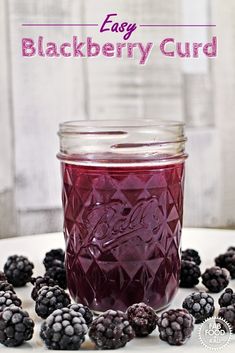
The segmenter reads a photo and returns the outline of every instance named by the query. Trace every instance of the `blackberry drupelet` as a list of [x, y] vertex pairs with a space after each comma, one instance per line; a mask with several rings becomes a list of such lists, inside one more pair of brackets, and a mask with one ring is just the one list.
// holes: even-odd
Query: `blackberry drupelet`
[[143, 337], [149, 335], [156, 327], [157, 320], [158, 318], [154, 310], [149, 306], [144, 303], [137, 303], [139, 304], [134, 304], [128, 308], [126, 312], [128, 320], [133, 329], [134, 329], [136, 336], [141, 337]]
[[185, 309], [179, 309], [173, 310], [174, 309], [164, 312], [158, 320], [157, 323], [160, 335], [160, 339], [167, 342], [171, 345], [181, 345], [185, 343], [189, 339], [194, 328], [194, 319], [192, 315]]
[[39, 316], [44, 319], [48, 317], [54, 310], [64, 308], [62, 307], [67, 307], [70, 303], [70, 298], [66, 292], [63, 289], [56, 285], [57, 286], [51, 287], [45, 286], [40, 289], [38, 293], [38, 295], [36, 299], [35, 310], [38, 316]]
[[90, 339], [94, 342], [98, 349], [116, 349], [125, 346], [129, 341], [133, 339], [135, 335], [134, 331], [129, 322], [126, 314], [120, 311], [108, 310], [102, 314], [95, 319], [92, 323], [90, 327], [89, 334]]
[[231, 305], [235, 305], [235, 294], [231, 288], [226, 288], [224, 292], [221, 295], [218, 301], [221, 308], [222, 307], [226, 307]]
[[208, 294], [205, 292], [194, 292], [185, 298], [182, 305], [184, 309], [187, 309], [190, 314], [195, 318], [195, 323], [200, 323], [204, 321], [206, 319], [213, 316], [215, 309], [214, 303], [214, 299]]
[[7, 281], [7, 279], [5, 273], [2, 271], [0, 271], [0, 281]]
[[65, 254], [63, 250], [59, 248], [57, 249], [53, 249], [46, 253], [44, 258], [43, 263], [47, 271], [52, 265], [54, 260], [58, 260], [64, 263]]
[[214, 293], [217, 293], [224, 289], [228, 285], [229, 281], [229, 273], [227, 269], [215, 266], [208, 269], [202, 274], [202, 282], [209, 290], [210, 291]]
[[12, 306], [4, 309], [0, 314], [0, 343], [8, 347], [15, 347], [21, 345], [24, 341], [28, 341], [32, 338], [34, 330], [34, 323], [27, 312], [16, 306]]
[[182, 252], [182, 257], [181, 255], [182, 260], [194, 261], [197, 265], [200, 265], [201, 263], [201, 259], [199, 254], [196, 250], [192, 249], [187, 249], [183, 251]]
[[86, 306], [83, 306], [85, 305], [78, 303], [80, 304], [70, 304], [68, 307], [68, 308], [80, 313], [83, 317], [84, 318], [87, 325], [88, 326], [92, 323], [93, 319], [93, 314], [90, 309]]
[[7, 261], [4, 266], [4, 272], [7, 278], [8, 282], [12, 284], [13, 286], [18, 287], [24, 286], [27, 282], [30, 282], [33, 271], [34, 266], [32, 262], [29, 261], [27, 257], [23, 256], [14, 255], [9, 257], [8, 257]]
[[218, 315], [218, 317], [220, 317], [227, 321], [231, 326], [233, 334], [234, 332], [235, 334], [235, 307], [234, 305], [230, 305], [230, 306], [220, 308]]
[[199, 279], [201, 275], [201, 272], [199, 267], [195, 262], [186, 260], [182, 260], [181, 263], [180, 282], [180, 287], [187, 288], [191, 288], [198, 284], [199, 283]]
[[34, 286], [31, 293], [31, 296], [33, 300], [37, 300], [36, 299], [38, 295], [38, 291], [44, 286], [52, 287], [58, 284], [51, 278], [47, 276], [41, 277], [43, 276], [38, 276], [32, 280], [32, 282]]
[[85, 336], [88, 330], [85, 320], [81, 314], [77, 312], [70, 308], [62, 308], [54, 311], [43, 323], [41, 327], [40, 335], [46, 345], [49, 349], [60, 350], [78, 350], [83, 342], [84, 342]]
[[57, 282], [60, 287], [64, 289], [68, 288], [67, 287], [67, 285], [66, 272], [65, 267], [63, 262], [59, 260], [54, 260], [52, 263], [51, 267], [46, 271], [45, 276], [52, 278], [55, 282]]
[[220, 267], [226, 268], [230, 273], [231, 278], [234, 279], [235, 277], [235, 251], [231, 250], [223, 254], [222, 254], [215, 258], [215, 264]]
[[15, 293], [11, 291], [7, 290], [8, 291], [0, 291], [0, 312], [2, 312], [5, 308], [10, 306], [13, 305], [20, 307], [21, 307], [22, 302], [21, 301]]
[[14, 293], [15, 293], [14, 287], [11, 285], [13, 284], [11, 284], [6, 281], [0, 281], [0, 291], [10, 291]]

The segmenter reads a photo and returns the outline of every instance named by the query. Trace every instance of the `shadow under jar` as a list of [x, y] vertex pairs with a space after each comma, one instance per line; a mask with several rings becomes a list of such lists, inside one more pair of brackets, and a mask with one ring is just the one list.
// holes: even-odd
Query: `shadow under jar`
[[185, 140], [183, 123], [147, 120], [130, 122], [124, 121], [74, 121], [62, 123], [59, 130], [60, 144], [59, 158], [61, 163], [63, 186], [62, 196], [64, 213], [64, 233], [66, 245], [66, 263], [68, 287], [74, 300], [89, 306], [93, 311], [102, 312], [110, 308], [124, 310], [133, 303], [144, 302], [159, 311], [170, 303], [178, 288], [180, 265], [180, 244], [183, 210], [184, 163], [187, 156], [184, 151]]

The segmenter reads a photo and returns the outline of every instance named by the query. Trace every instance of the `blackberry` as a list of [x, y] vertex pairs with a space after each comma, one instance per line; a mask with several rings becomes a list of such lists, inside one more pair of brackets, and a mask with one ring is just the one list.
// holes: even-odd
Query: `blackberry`
[[227, 321], [231, 326], [233, 333], [235, 333], [235, 307], [234, 305], [230, 305], [230, 306], [220, 308], [218, 315], [218, 317], [220, 317]]
[[46, 253], [44, 258], [43, 263], [47, 271], [51, 266], [52, 268], [53, 262], [54, 260], [58, 260], [62, 262], [64, 262], [65, 254], [63, 250], [59, 248], [57, 249], [53, 249]]
[[194, 319], [192, 315], [185, 309], [178, 309], [174, 310], [172, 309], [163, 313], [157, 322], [158, 327], [160, 335], [160, 339], [167, 342], [171, 345], [180, 345], [184, 344], [191, 335], [194, 328]]
[[235, 294], [231, 288], [226, 288], [224, 292], [221, 295], [218, 301], [221, 308], [222, 307], [226, 307], [231, 305], [235, 305]]
[[11, 291], [0, 291], [0, 312], [2, 312], [5, 308], [10, 306], [13, 305], [20, 307], [21, 307], [22, 302], [21, 301], [17, 296], [16, 294]]
[[182, 257], [181, 255], [182, 260], [194, 261], [197, 265], [200, 265], [201, 263], [201, 259], [199, 254], [196, 250], [192, 249], [187, 249], [183, 251], [182, 252]]
[[12, 285], [13, 284], [11, 284], [6, 281], [0, 281], [0, 291], [10, 291], [14, 293], [15, 293], [14, 288]]
[[84, 304], [71, 304], [67, 307], [81, 314], [83, 317], [88, 327], [92, 322], [93, 320], [93, 315], [91, 311], [88, 307], [83, 305]]
[[32, 288], [31, 296], [34, 301], [35, 301], [38, 295], [38, 291], [44, 286], [52, 287], [56, 285], [57, 283], [51, 278], [47, 276], [41, 277], [42, 276], [38, 276], [31, 281], [34, 285], [33, 290]]
[[81, 314], [77, 312], [70, 308], [62, 308], [54, 311], [43, 323], [41, 327], [40, 335], [46, 345], [49, 349], [58, 350], [78, 350], [83, 342], [84, 342], [85, 336], [88, 330], [85, 320]]
[[29, 261], [27, 257], [23, 256], [14, 255], [9, 257], [8, 257], [7, 261], [4, 266], [4, 272], [7, 278], [8, 282], [12, 284], [13, 286], [18, 287], [24, 286], [27, 282], [30, 282], [31, 277], [33, 273], [33, 271], [32, 271], [34, 267], [33, 263]]
[[45, 276], [52, 278], [55, 282], [57, 282], [60, 287], [64, 289], [68, 288], [67, 287], [67, 285], [66, 272], [65, 267], [63, 262], [59, 260], [54, 260], [52, 263], [51, 267], [46, 271]]
[[36, 299], [35, 310], [38, 316], [39, 316], [44, 319], [46, 319], [54, 310], [64, 308], [62, 307], [67, 307], [70, 303], [70, 298], [66, 292], [63, 289], [56, 285], [56, 286], [51, 287], [45, 286], [40, 289], [38, 293], [38, 295]]
[[90, 327], [89, 334], [90, 339], [94, 342], [98, 349], [116, 349], [125, 346], [127, 342], [133, 339], [135, 335], [134, 331], [129, 322], [126, 314], [120, 311], [108, 310], [102, 314], [95, 319], [92, 323]]
[[133, 329], [134, 329], [136, 336], [141, 337], [143, 337], [149, 335], [156, 327], [156, 323], [158, 318], [154, 310], [149, 306], [144, 303], [140, 303], [138, 304], [134, 304], [128, 308], [126, 312], [128, 320]]
[[235, 251], [235, 247], [234, 246], [230, 246], [227, 250], [228, 251]]
[[234, 279], [235, 277], [235, 251], [231, 250], [223, 254], [222, 254], [215, 258], [215, 264], [220, 267], [226, 268], [230, 273], [231, 278]]
[[0, 281], [6, 281], [7, 279], [4, 272], [2, 271], [0, 271]]
[[211, 292], [216, 293], [220, 292], [222, 290], [228, 285], [229, 281], [229, 272], [225, 268], [221, 268], [216, 266], [208, 269], [202, 274], [202, 282]]
[[34, 323], [27, 312], [16, 306], [12, 306], [4, 309], [0, 314], [0, 343], [8, 347], [15, 347], [21, 345], [24, 341], [28, 341], [32, 338], [34, 329]]
[[208, 294], [205, 292], [194, 292], [185, 298], [182, 305], [184, 309], [187, 309], [190, 314], [195, 318], [195, 324], [200, 323], [204, 321], [206, 319], [213, 316], [215, 309], [214, 303], [214, 299]]
[[180, 282], [180, 287], [187, 288], [191, 288], [198, 284], [199, 283], [199, 279], [201, 275], [201, 272], [199, 267], [195, 262], [186, 260], [182, 260], [181, 263]]

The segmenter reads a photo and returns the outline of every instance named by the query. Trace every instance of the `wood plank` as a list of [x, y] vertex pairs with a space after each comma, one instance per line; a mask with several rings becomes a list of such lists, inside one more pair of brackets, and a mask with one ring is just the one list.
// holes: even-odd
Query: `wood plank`
[[215, 120], [219, 131], [221, 148], [217, 160], [221, 160], [221, 187], [222, 199], [220, 203], [220, 210], [221, 224], [227, 227], [235, 227], [235, 214], [234, 210], [235, 200], [235, 164], [234, 160], [235, 152], [235, 145], [234, 141], [235, 131], [234, 105], [235, 93], [235, 20], [235, 2], [232, 0], [228, 0], [225, 7], [221, 1], [216, 0], [212, 2], [212, 16], [213, 20], [217, 25], [217, 31], [219, 31], [219, 54], [212, 66], [214, 85], [214, 94]]
[[10, 74], [9, 48], [8, 33], [8, 28], [7, 9], [5, 1], [0, 1], [0, 41], [1, 45], [0, 66], [0, 132], [1, 130], [0, 147], [1, 154], [0, 163], [0, 192], [13, 188], [13, 154], [12, 127], [11, 105], [10, 93], [11, 89]]
[[185, 197], [184, 225], [189, 226], [196, 227], [200, 226], [205, 227], [217, 227], [225, 224], [221, 222], [221, 202], [222, 196], [221, 191], [223, 182], [221, 172], [221, 162], [218, 157], [220, 152], [219, 133], [215, 128], [188, 128], [186, 132], [188, 137], [187, 150], [189, 157], [186, 163], [186, 174]]
[[0, 1], [0, 41], [1, 45], [0, 54], [0, 149], [1, 153], [0, 164], [0, 238], [16, 234], [16, 216], [14, 200], [14, 171], [13, 158], [14, 160], [13, 151], [13, 128], [12, 121], [11, 98], [11, 87], [10, 64], [9, 55], [10, 57], [9, 49], [7, 5], [7, 1]]
[[[135, 119], [137, 118], [176, 119], [183, 120], [182, 88], [182, 79], [179, 60], [172, 60], [163, 56], [160, 52], [158, 47], [161, 40], [168, 36], [177, 33], [178, 29], [156, 29], [138, 28], [131, 36], [128, 41], [133, 42], [141, 42], [145, 43], [153, 41], [156, 44], [147, 63], [142, 66], [138, 64], [138, 60], [132, 59], [125, 59], [99, 58], [99, 60], [87, 60], [88, 70], [88, 82], [90, 105], [89, 115], [94, 118], [106, 118], [110, 119], [115, 118]], [[118, 19], [122, 21], [126, 20], [140, 24], [179, 22], [179, 1], [175, 0], [170, 3], [159, 1], [132, 1], [128, 0], [124, 2], [102, 1], [96, 8], [96, 12], [92, 11], [95, 5], [93, 0], [88, 0], [85, 4], [86, 21], [91, 19], [97, 23], [102, 23], [107, 13], [113, 12], [118, 13]], [[118, 42], [123, 42], [122, 35], [108, 32], [100, 34], [95, 28], [91, 33], [94, 41], [104, 43], [109, 41], [113, 43]]]
[[21, 23], [56, 22], [72, 22], [81, 20], [81, 3], [74, 0], [70, 1], [57, 2], [50, 0], [43, 0], [39, 2], [23, 0], [24, 1], [10, 0], [10, 15], [13, 91], [14, 117], [15, 135], [16, 206], [18, 210], [48, 209], [60, 206], [60, 185], [59, 164], [56, 158], [59, 144], [57, 135], [58, 123], [66, 120], [81, 119], [85, 118], [85, 99], [83, 87], [83, 65], [81, 60], [41, 58], [36, 57], [30, 58], [22, 58], [20, 45], [22, 36], [35, 38], [39, 35], [44, 35], [46, 41], [54, 40], [59, 42], [67, 41], [68, 37], [82, 34], [78, 28], [34, 28], [22, 27]]

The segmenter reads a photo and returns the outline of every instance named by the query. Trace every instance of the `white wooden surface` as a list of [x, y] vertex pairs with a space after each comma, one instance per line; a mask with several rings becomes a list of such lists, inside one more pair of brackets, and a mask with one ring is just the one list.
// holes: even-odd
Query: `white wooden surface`
[[[35, 264], [34, 275], [41, 275], [45, 272], [42, 262], [45, 253], [55, 247], [64, 247], [64, 242], [62, 233], [55, 233], [53, 234], [46, 234], [0, 240], [0, 270], [3, 266], [7, 257], [15, 252], [28, 256], [31, 261]], [[214, 259], [217, 255], [226, 250], [229, 246], [234, 245], [235, 231], [221, 230], [215, 229], [211, 230], [207, 229], [186, 229], [183, 230], [182, 239], [182, 249], [192, 247], [198, 250], [202, 259], [202, 263], [200, 266], [202, 273], [207, 268], [214, 264]], [[117, 350], [124, 353], [143, 352], [153, 353], [158, 352], [170, 353], [174, 351], [185, 353], [184, 352], [206, 353], [208, 350], [201, 345], [198, 337], [200, 324], [196, 324], [192, 336], [188, 342], [179, 348], [171, 346], [159, 339], [157, 328], [148, 338], [136, 339], [127, 344], [125, 348]], [[36, 353], [48, 352], [39, 336], [39, 332], [42, 321], [36, 314], [34, 308], [34, 303], [30, 296], [32, 287], [29, 283], [26, 287], [16, 288], [17, 295], [22, 299], [23, 308], [28, 311], [35, 322], [35, 331], [33, 339], [19, 347], [11, 349], [10, 351], [24, 353], [30, 350]], [[194, 291], [205, 291], [205, 287], [200, 282], [193, 290], [180, 288], [169, 307], [170, 308], [181, 308], [184, 298]], [[81, 352], [97, 352], [88, 337], [81, 348]], [[224, 353], [229, 353], [234, 351], [235, 343], [235, 335], [233, 335], [228, 346], [220, 350]], [[215, 301], [215, 315], [217, 315], [219, 307], [218, 303], [218, 299], [221, 293], [212, 294]], [[10, 349], [2, 346], [0, 348], [1, 353], [8, 353]], [[230, 280], [229, 287], [235, 290], [235, 280]], [[223, 238], [223, 244], [220, 243]]]
[[[23, 0], [1, 0], [0, 5], [0, 33], [1, 45], [0, 68], [0, 147], [1, 151], [0, 166], [0, 236], [18, 235], [57, 230], [61, 229], [61, 212], [59, 164], [55, 157], [58, 150], [58, 139], [56, 134], [59, 122], [72, 119], [153, 118], [184, 120], [189, 125], [187, 149], [190, 155], [187, 168], [185, 224], [193, 226], [219, 226], [230, 227], [235, 225], [235, 215], [234, 211], [235, 193], [234, 137], [235, 131], [234, 109], [235, 81], [234, 55], [235, 49], [235, 4], [233, 0], [226, 0], [226, 6], [218, 0], [211, 1], [173, 0], [169, 2], [158, 0], [135, 1], [131, 0], [104, 0], [97, 5], [96, 0], [43, 0], [39, 1]], [[20, 45], [22, 36], [36, 38], [40, 33], [50, 40], [63, 41], [75, 34], [85, 38], [89, 33], [96, 41], [102, 41], [97, 29], [61, 28], [29, 28], [20, 26], [24, 22], [85, 22], [100, 23], [107, 12], [117, 12], [122, 19], [129, 19], [141, 23], [175, 23], [192, 22], [197, 23], [208, 22], [217, 24], [216, 29], [186, 29], [182, 30], [174, 28], [142, 29], [132, 35], [132, 41], [153, 41], [157, 43], [165, 37], [172, 36], [180, 40], [194, 38], [205, 40], [210, 39], [213, 32], [219, 37], [219, 56], [215, 60], [197, 59], [188, 62], [164, 57], [158, 53], [153, 53], [148, 63], [143, 67], [131, 60], [105, 59], [101, 58], [87, 60], [69, 59], [58, 59], [22, 58]], [[116, 42], [115, 35], [105, 34], [101, 37], [104, 42], [110, 38]]]

